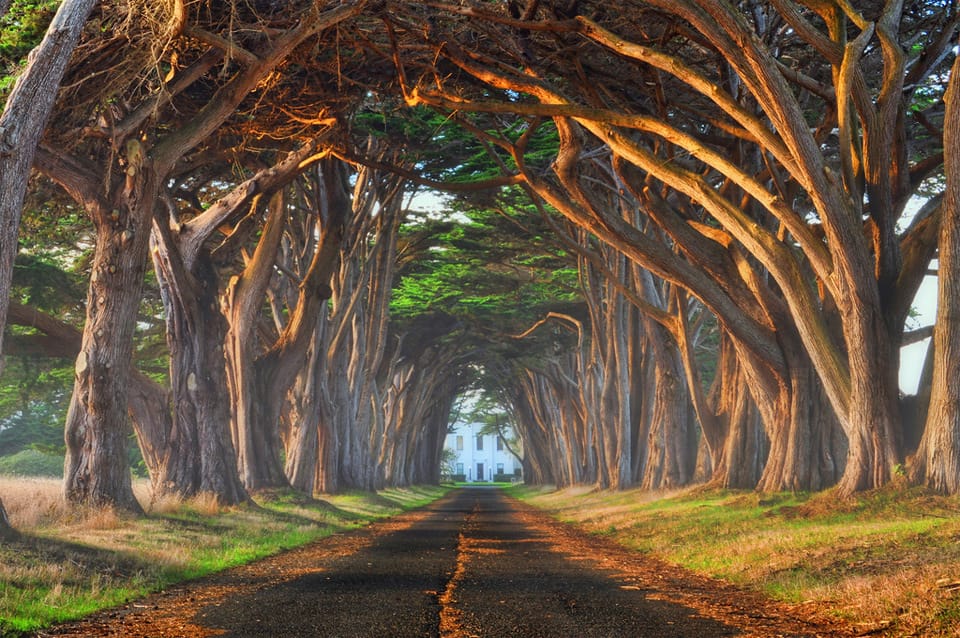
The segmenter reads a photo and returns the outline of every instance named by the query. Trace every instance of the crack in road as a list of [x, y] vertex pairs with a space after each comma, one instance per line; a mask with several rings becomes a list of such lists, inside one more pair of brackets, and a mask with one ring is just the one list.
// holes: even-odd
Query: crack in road
[[456, 606], [456, 591], [465, 574], [473, 540], [470, 533], [475, 526], [480, 509], [479, 501], [474, 506], [470, 513], [466, 515], [457, 537], [454, 569], [443, 590], [437, 598], [440, 606], [438, 627], [441, 638], [469, 638], [474, 635], [465, 633], [461, 623], [462, 614], [460, 609]]

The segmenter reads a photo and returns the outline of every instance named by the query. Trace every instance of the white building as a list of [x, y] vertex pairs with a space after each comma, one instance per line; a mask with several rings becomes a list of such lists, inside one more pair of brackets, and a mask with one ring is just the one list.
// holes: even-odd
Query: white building
[[[460, 476], [468, 482], [482, 481], [493, 481], [494, 477], [515, 476], [519, 478], [521, 463], [510, 451], [502, 438], [492, 434], [480, 435], [483, 424], [458, 422], [447, 435], [445, 441], [445, 449], [452, 452], [451, 457], [455, 454], [455, 459], [449, 465], [454, 476]], [[506, 436], [511, 439], [515, 438], [511, 429], [507, 427]]]

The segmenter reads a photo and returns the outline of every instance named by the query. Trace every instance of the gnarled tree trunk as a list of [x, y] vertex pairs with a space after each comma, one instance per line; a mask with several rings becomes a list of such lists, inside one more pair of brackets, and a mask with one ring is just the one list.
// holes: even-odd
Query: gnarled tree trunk
[[157, 225], [154, 232], [153, 261], [166, 313], [166, 335], [170, 353], [170, 379], [173, 409], [170, 435], [162, 452], [157, 486], [163, 492], [189, 497], [201, 493], [212, 495], [220, 504], [231, 505], [246, 501], [249, 497], [239, 479], [235, 452], [230, 436], [228, 395], [222, 345], [226, 329], [217, 301], [217, 277], [203, 256], [198, 257], [192, 272], [188, 272], [179, 257], [168, 229]]
[[80, 352], [76, 358], [74, 390], [68, 410], [65, 429], [66, 455], [64, 477], [64, 494], [69, 502], [111, 506], [139, 513], [143, 511], [133, 494], [127, 452], [130, 429], [127, 413], [133, 338], [145, 272], [150, 221], [159, 190], [159, 180], [137, 143], [127, 148], [128, 173], [126, 186], [122, 189], [117, 207], [110, 210], [98, 206], [93, 216], [96, 229], [96, 241], [87, 298], [87, 312]]

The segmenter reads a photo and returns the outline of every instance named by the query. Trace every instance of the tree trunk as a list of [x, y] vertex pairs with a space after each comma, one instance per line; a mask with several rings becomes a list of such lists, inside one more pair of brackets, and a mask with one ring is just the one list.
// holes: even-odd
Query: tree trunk
[[643, 488], [652, 490], [675, 488], [687, 485], [693, 478], [696, 466], [697, 445], [689, 393], [686, 386], [682, 362], [673, 340], [662, 328], [648, 321], [647, 333], [650, 339], [649, 356], [653, 357], [655, 373], [653, 391], [653, 412], [650, 431], [648, 437], [648, 459], [642, 483]]
[[750, 385], [742, 369], [729, 335], [721, 334], [720, 350], [718, 354], [717, 370], [709, 401], [713, 405], [711, 412], [716, 415], [715, 422], [718, 426], [715, 444], [716, 452], [712, 452], [712, 471], [709, 482], [719, 487], [734, 489], [752, 489], [757, 486], [765, 466], [769, 447], [769, 441], [764, 431], [762, 421], [749, 392], [743, 391]]
[[172, 429], [171, 410], [171, 397], [168, 389], [138, 371], [133, 372], [128, 390], [128, 409], [139, 448], [151, 481], [153, 492], [157, 494], [164, 492], [160, 484], [163, 471], [164, 456]]
[[242, 274], [231, 279], [222, 301], [228, 325], [224, 348], [231, 412], [231, 431], [237, 455], [239, 473], [246, 489], [253, 490], [286, 486], [287, 482], [280, 460], [280, 448], [278, 422], [269, 420], [270, 413], [279, 418], [279, 408], [268, 407], [265, 403], [278, 403], [284, 399], [272, 394], [269, 384], [265, 387], [257, 363], [259, 342], [255, 335], [261, 305], [273, 268], [284, 226], [285, 206], [283, 195], [279, 193], [271, 197], [267, 220], [253, 256]]
[[939, 241], [938, 305], [933, 344], [934, 372], [925, 429], [920, 445], [910, 469], [912, 479], [937, 491], [950, 494], [960, 493], [960, 93], [960, 57], [953, 64], [948, 91], [944, 99], [946, 106], [943, 141], [946, 184]]
[[[61, 3], [40, 44], [29, 54], [27, 65], [20, 73], [5, 103], [0, 120], [0, 372], [3, 368], [3, 337], [5, 330], [21, 214], [36, 151], [59, 91], [60, 83], [87, 17], [95, 4], [96, 0], [66, 0]], [[0, 500], [0, 538], [9, 538], [13, 532], [3, 505]], [[0, 16], [6, 14], [11, 0], [3, 0]]]
[[128, 147], [127, 183], [122, 194], [120, 205], [109, 213], [101, 210], [94, 217], [97, 235], [87, 299], [87, 311], [80, 352], [75, 364], [75, 385], [66, 420], [65, 434], [66, 450], [64, 492], [69, 502], [111, 506], [139, 513], [143, 511], [133, 494], [127, 454], [127, 442], [130, 429], [127, 412], [133, 337], [142, 291], [146, 263], [150, 221], [158, 192], [158, 181], [138, 144]]
[[512, 407], [516, 431], [524, 442], [524, 453], [521, 463], [525, 483], [533, 485], [543, 485], [556, 484], [557, 480], [548, 456], [550, 445], [548, 432], [541, 425], [537, 418], [534, 406], [530, 402], [528, 389], [531, 380], [527, 377], [518, 379], [516, 385], [503, 387], [503, 391]]
[[[170, 398], [168, 390], [137, 370], [132, 370], [128, 399], [128, 410], [145, 465], [155, 486], [161, 472], [162, 453], [166, 448], [171, 429], [170, 416]], [[21, 304], [11, 303], [9, 317], [12, 323], [30, 327], [43, 333], [46, 338], [40, 343], [42, 355], [74, 360], [80, 351], [82, 334], [72, 326], [35, 309]]]
[[890, 480], [896, 466], [901, 462], [900, 447], [901, 436], [897, 421], [897, 364], [890, 337], [882, 321], [872, 309], [860, 308], [856, 311], [862, 315], [862, 323], [872, 324], [865, 330], [854, 330], [847, 332], [850, 363], [851, 389], [846, 431], [849, 447], [844, 473], [838, 484], [840, 493], [846, 495], [883, 486]]
[[[393, 369], [399, 355], [396, 351], [390, 365], [383, 364], [387, 351], [387, 327], [391, 286], [396, 259], [396, 243], [401, 214], [400, 181], [365, 168], [357, 174], [352, 201], [352, 220], [345, 224], [345, 235], [339, 247], [339, 271], [331, 280], [332, 293], [327, 320], [322, 324], [323, 374], [319, 376], [319, 463], [316, 488], [324, 493], [351, 489], [374, 490], [384, 481], [384, 469], [376, 464], [387, 436], [384, 411], [386, 390], [378, 388], [392, 381], [392, 372], [382, 373], [382, 368]], [[374, 215], [374, 206], [379, 206], [379, 213]]]
[[322, 363], [322, 328], [318, 327], [310, 346], [305, 365], [291, 391], [284, 438], [285, 460], [285, 472], [292, 487], [307, 494], [312, 494], [317, 485], [318, 465], [320, 458], [320, 424], [321, 418], [319, 400], [321, 385], [319, 378], [326, 370]]
[[271, 392], [269, 381], [260, 375], [255, 364], [255, 341], [252, 334], [256, 320], [251, 318], [234, 318], [228, 331], [225, 351], [228, 364], [228, 387], [230, 392], [232, 411], [231, 419], [233, 440], [237, 452], [239, 473], [246, 489], [251, 491], [286, 486], [288, 483], [281, 464], [278, 425], [279, 410], [267, 405], [276, 403], [282, 400]]
[[238, 474], [235, 451], [230, 437], [228, 396], [222, 345], [226, 329], [217, 301], [217, 277], [202, 255], [196, 261], [192, 273], [187, 271], [175, 248], [169, 230], [156, 223], [154, 227], [152, 256], [166, 316], [166, 336], [170, 354], [170, 382], [173, 409], [170, 435], [163, 451], [158, 487], [163, 492], [188, 497], [201, 493], [212, 495], [222, 505], [233, 505], [249, 499]]
[[819, 490], [834, 484], [841, 474], [842, 461], [832, 468], [822, 462], [825, 454], [830, 454], [831, 425], [835, 420], [818, 388], [818, 379], [808, 362], [804, 365], [804, 355], [800, 352], [791, 365], [789, 386], [783, 386], [784, 395], [777, 405], [786, 408], [786, 413], [779, 417], [769, 433], [770, 447], [763, 473], [756, 488], [763, 492]]

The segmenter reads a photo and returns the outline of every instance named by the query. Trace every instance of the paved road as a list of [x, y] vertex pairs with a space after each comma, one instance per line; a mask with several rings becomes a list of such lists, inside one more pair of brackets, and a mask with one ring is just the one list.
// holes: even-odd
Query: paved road
[[458, 489], [426, 508], [208, 579], [188, 584], [140, 602], [100, 614], [85, 621], [44, 632], [43, 636], [204, 637], [447, 637], [635, 637], [796, 636], [839, 635], [847, 633], [793, 616], [792, 611], [737, 589], [634, 554], [560, 524], [491, 488]]
[[648, 600], [636, 587], [628, 589], [606, 572], [560, 553], [545, 533], [522, 523], [514, 504], [495, 488], [467, 488], [455, 492], [430, 507], [429, 515], [410, 526], [380, 538], [363, 550], [335, 561], [326, 570], [199, 611], [195, 623], [214, 629], [227, 630], [226, 636], [239, 637], [270, 635], [367, 637], [478, 636], [574, 637], [579, 636], [724, 636], [738, 633], [714, 621], [696, 616], [691, 610], [672, 603]]

